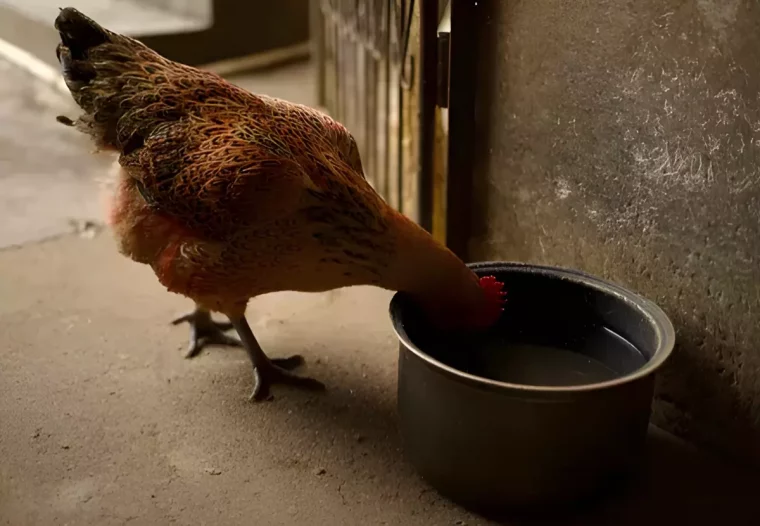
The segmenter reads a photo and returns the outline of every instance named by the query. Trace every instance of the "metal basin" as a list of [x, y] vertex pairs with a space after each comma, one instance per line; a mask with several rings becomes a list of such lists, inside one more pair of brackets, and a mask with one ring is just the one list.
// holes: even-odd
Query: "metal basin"
[[574, 270], [513, 263], [478, 263], [470, 265], [479, 275], [496, 275], [508, 292], [508, 301], [501, 321], [485, 335], [442, 334], [430, 329], [409, 299], [400, 292], [391, 300], [390, 314], [400, 343], [398, 400], [404, 452], [423, 478], [442, 494], [465, 507], [488, 514], [562, 507], [590, 497], [612, 480], [629, 473], [639, 462], [644, 450], [654, 388], [654, 374], [672, 352], [676, 335], [669, 319], [657, 305], [628, 290]]

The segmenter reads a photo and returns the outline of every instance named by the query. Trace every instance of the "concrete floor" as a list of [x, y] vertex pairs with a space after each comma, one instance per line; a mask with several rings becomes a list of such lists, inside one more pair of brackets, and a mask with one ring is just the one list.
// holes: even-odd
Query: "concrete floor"
[[111, 162], [105, 158], [86, 155], [92, 148], [84, 136], [79, 136], [55, 121], [56, 114], [71, 112], [73, 103], [51, 87], [32, 78], [25, 72], [0, 59], [0, 248], [55, 236], [70, 231], [75, 220], [97, 220], [100, 216], [95, 179]]
[[[193, 361], [182, 359], [188, 328], [168, 326], [169, 320], [190, 306], [188, 301], [163, 290], [149, 269], [119, 257], [108, 234], [94, 229], [77, 236], [74, 226], [86, 219], [98, 222], [96, 178], [109, 161], [88, 156], [89, 145], [52, 119], [69, 104], [0, 61], [0, 245], [0, 333], [5, 337], [0, 369], [0, 524], [16, 526], [58, 524], [95, 525], [125, 524], [326, 525], [491, 525], [434, 494], [403, 460], [395, 415], [396, 347], [386, 314], [389, 293], [365, 287], [316, 295], [276, 294], [254, 300], [248, 316], [263, 346], [276, 357], [301, 352], [309, 362], [304, 371], [328, 383], [328, 392], [316, 395], [279, 388], [274, 403], [255, 405], [246, 402], [252, 379], [247, 359], [239, 350], [211, 349]], [[589, 514], [557, 523], [584, 525], [673, 524], [712, 525], [719, 521], [736, 526], [756, 524], [754, 499], [760, 486], [758, 479], [707, 457], [657, 430], [652, 430], [650, 459], [631, 489], [601, 504]], [[308, 87], [308, 69], [295, 68], [237, 81], [278, 96], [278, 74], [290, 90], [295, 78]], [[283, 91], [290, 98], [309, 103], [309, 91]]]

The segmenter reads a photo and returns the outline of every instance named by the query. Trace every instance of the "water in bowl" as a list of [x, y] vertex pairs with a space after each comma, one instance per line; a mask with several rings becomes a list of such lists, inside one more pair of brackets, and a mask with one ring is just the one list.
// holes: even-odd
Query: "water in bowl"
[[575, 386], [604, 382], [631, 373], [644, 365], [647, 360], [634, 345], [607, 327], [587, 327], [572, 336], [561, 337], [519, 338], [496, 334], [479, 339], [470, 337], [465, 341], [450, 340], [446, 342], [438, 341], [434, 348], [433, 357], [461, 371], [477, 376], [503, 382], [537, 386]]

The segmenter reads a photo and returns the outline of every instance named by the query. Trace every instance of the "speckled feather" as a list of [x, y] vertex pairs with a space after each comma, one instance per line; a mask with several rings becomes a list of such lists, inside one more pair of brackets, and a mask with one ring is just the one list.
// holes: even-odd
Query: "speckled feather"
[[162, 284], [206, 307], [233, 316], [241, 316], [250, 297], [281, 290], [320, 291], [362, 283], [411, 293], [441, 326], [477, 327], [497, 319], [503, 299], [482, 287], [475, 275], [462, 261], [413, 222], [388, 206], [365, 179], [356, 143], [344, 126], [317, 110], [265, 96], [251, 94], [213, 74], [167, 60], [135, 40], [108, 31], [73, 8], [63, 9], [55, 21], [62, 41], [56, 50], [69, 91], [84, 112], [75, 122], [62, 116], [59, 120], [90, 135], [100, 148], [118, 152], [120, 166], [110, 212], [110, 222], [122, 253], [153, 268]]
[[[223, 302], [241, 302], [256, 294], [285, 288], [317, 290], [333, 284], [328, 280], [323, 285], [298, 283], [298, 272], [323, 272], [325, 265], [341, 267], [331, 271], [348, 282], [373, 282], [393, 249], [384, 220], [386, 206], [365, 180], [356, 143], [346, 128], [325, 114], [308, 107], [244, 91], [214, 74], [167, 60], [135, 40], [109, 32], [77, 12], [66, 9], [56, 22], [63, 39], [57, 50], [70, 91], [83, 112], [74, 125], [91, 136], [100, 148], [118, 151], [124, 179], [114, 204], [113, 221], [124, 252], [153, 266], [166, 286], [218, 309]], [[139, 247], [138, 232], [148, 246], [152, 237], [167, 238], [159, 249]], [[144, 202], [134, 206], [124, 201], [136, 200], [135, 189]], [[148, 213], [154, 216], [137, 222], [133, 216]], [[94, 35], [89, 40], [82, 37], [83, 31]], [[128, 223], [125, 231], [118, 222]]]

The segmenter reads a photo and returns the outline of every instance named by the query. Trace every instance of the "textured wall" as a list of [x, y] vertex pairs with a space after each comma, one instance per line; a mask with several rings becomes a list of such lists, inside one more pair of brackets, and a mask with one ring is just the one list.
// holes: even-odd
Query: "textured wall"
[[659, 302], [676, 324], [680, 346], [662, 376], [656, 407], [656, 422], [688, 438], [760, 464], [760, 120], [760, 3], [756, 0], [513, 0], [479, 3], [485, 27], [479, 35], [474, 236], [469, 248], [471, 259], [505, 258], [577, 267], [625, 284]]

